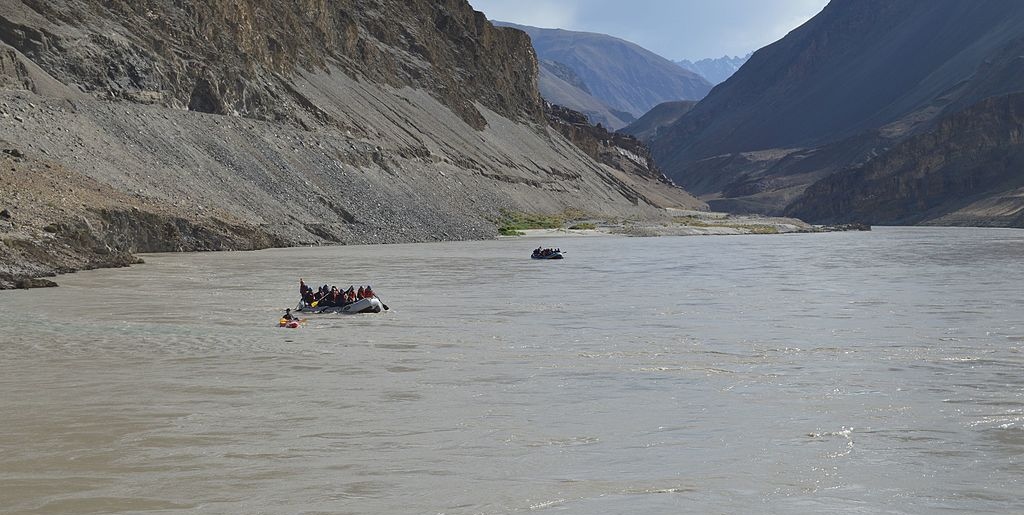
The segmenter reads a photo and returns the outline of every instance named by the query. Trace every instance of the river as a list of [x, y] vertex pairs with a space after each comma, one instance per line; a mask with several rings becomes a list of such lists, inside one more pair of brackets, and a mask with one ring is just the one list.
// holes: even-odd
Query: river
[[[61, 288], [0, 293], [0, 513], [363, 514], [1024, 513], [1024, 230], [883, 227], [872, 232], [714, 237], [518, 239], [460, 243], [280, 249], [255, 252], [149, 255], [144, 265], [61, 276]], [[299, 276], [312, 283], [371, 284], [391, 310], [378, 315], [323, 315], [294, 330], [274, 327], [283, 308], [295, 304]], [[530, 261], [530, 249], [553, 242], [567, 251], [564, 261]]]

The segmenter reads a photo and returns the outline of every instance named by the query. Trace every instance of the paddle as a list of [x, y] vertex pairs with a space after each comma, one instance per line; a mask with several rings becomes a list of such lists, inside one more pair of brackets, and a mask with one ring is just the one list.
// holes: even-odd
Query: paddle
[[[322, 301], [326, 299], [326, 295], [325, 297], [321, 298], [310, 303], [309, 306], [311, 308], [316, 308]], [[301, 307], [303, 300], [300, 300], [299, 306]], [[300, 279], [300, 285], [304, 283], [303, 282], [301, 278]]]
[[326, 293], [325, 296], [310, 303], [310, 308], [316, 308], [320, 303], [321, 302], [326, 299]]
[[327, 298], [326, 295], [324, 297], [310, 303], [310, 308], [316, 308], [321, 302]]

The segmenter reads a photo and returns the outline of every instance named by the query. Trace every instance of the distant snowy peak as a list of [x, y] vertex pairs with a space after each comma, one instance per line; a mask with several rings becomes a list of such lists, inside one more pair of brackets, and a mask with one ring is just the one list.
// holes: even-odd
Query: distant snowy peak
[[752, 53], [748, 53], [747, 55], [742, 57], [736, 56], [735, 57], [725, 56], [716, 59], [706, 58], [693, 62], [689, 60], [684, 60], [674, 62], [685, 69], [698, 74], [702, 76], [714, 85], [720, 84], [726, 80], [731, 76], [751, 57]]

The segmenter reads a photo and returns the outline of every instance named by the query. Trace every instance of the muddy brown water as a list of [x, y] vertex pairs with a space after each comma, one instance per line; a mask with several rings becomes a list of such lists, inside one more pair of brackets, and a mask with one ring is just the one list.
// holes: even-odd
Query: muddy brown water
[[[147, 264], [128, 269], [93, 271], [60, 278], [59, 289], [5, 292], [0, 298], [0, 514], [142, 513], [225, 514], [780, 513], [1024, 513], [1024, 263], [1024, 230], [881, 228], [870, 233], [633, 239], [609, 237], [275, 250], [256, 252], [147, 256]], [[300, 275], [313, 283], [371, 284], [391, 310], [380, 315], [318, 316], [296, 331], [274, 327], [282, 308], [293, 305]], [[531, 261], [530, 249], [552, 243], [567, 251], [564, 261]]]

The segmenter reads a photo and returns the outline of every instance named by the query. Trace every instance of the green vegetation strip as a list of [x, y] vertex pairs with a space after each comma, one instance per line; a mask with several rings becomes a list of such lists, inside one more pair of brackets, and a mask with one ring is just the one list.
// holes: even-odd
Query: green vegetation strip
[[[585, 217], [581, 211], [575, 210], [567, 210], [561, 214], [551, 215], [503, 211], [500, 218], [496, 222], [499, 234], [509, 236], [523, 235], [521, 231], [531, 229], [555, 229], [564, 227], [571, 220]], [[578, 227], [574, 226], [569, 228], [594, 228], [593, 224], [581, 223], [576, 226], [591, 226], [589, 227]]]

